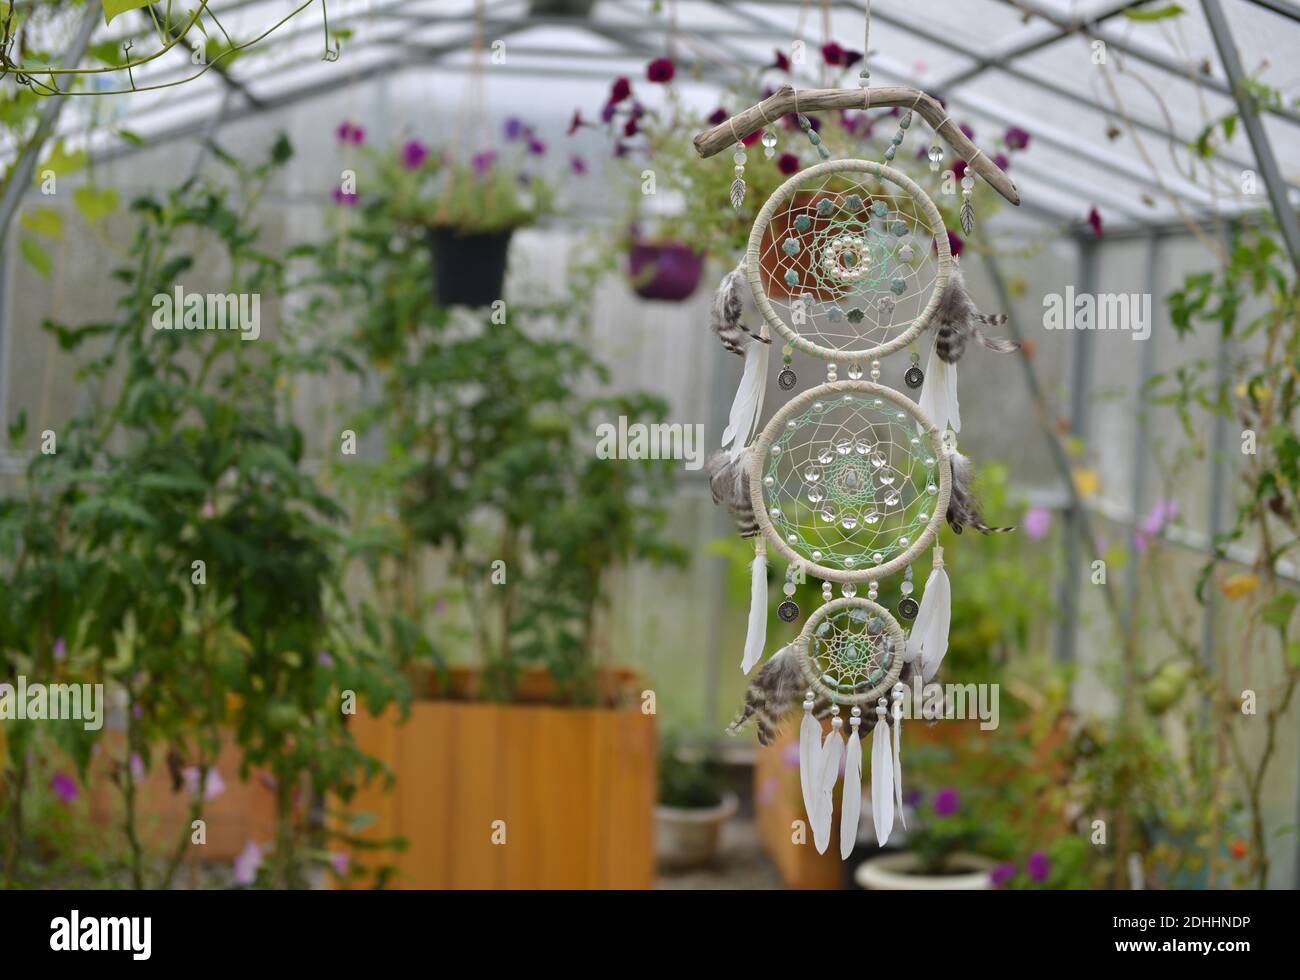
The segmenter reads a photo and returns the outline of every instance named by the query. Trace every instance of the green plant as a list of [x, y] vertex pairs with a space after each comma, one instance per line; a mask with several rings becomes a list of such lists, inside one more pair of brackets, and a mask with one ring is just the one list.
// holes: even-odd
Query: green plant
[[715, 754], [704, 744], [688, 744], [679, 739], [669, 738], [661, 741], [658, 768], [658, 801], [661, 806], [686, 809], [705, 809], [715, 807], [721, 803], [725, 786], [719, 762]]
[[[57, 452], [35, 454], [27, 472], [25, 493], [0, 502], [0, 539], [14, 558], [2, 565], [0, 641], [4, 672], [103, 683], [127, 704], [124, 742], [117, 746], [75, 726], [55, 726], [52, 737], [72, 758], [84, 781], [97, 740], [122, 799], [131, 883], [141, 888], [151, 872], [137, 809], [138, 784], [148, 769], [166, 764], [176, 781], [191, 771], [191, 821], [202, 819], [209, 776], [222, 741], [232, 736], [242, 752], [242, 779], [255, 767], [269, 773], [276, 797], [278, 832], [262, 880], [294, 885], [326, 835], [310, 818], [311, 800], [350, 795], [359, 777], [377, 769], [348, 737], [342, 705], [345, 690], [379, 706], [402, 691], [383, 658], [352, 638], [338, 576], [339, 508], [303, 470], [304, 437], [288, 413], [292, 381], [306, 368], [289, 336], [271, 345], [250, 344], [243, 306], [236, 330], [158, 329], [160, 300], [223, 267], [221, 295], [278, 297], [284, 290], [284, 264], [260, 248], [254, 215], [266, 183], [292, 152], [281, 138], [267, 162], [249, 168], [221, 155], [237, 176], [241, 197], [194, 182], [131, 203], [137, 225], [123, 265], [114, 272], [124, 292], [104, 320], [81, 325], [45, 324], [64, 350], [76, 354], [93, 403], [58, 433]], [[30, 723], [8, 733], [10, 825], [22, 830], [27, 749], [41, 738]], [[192, 841], [188, 821], [156, 876], [163, 888], [171, 882]], [[9, 434], [20, 447], [26, 435], [21, 422]]]

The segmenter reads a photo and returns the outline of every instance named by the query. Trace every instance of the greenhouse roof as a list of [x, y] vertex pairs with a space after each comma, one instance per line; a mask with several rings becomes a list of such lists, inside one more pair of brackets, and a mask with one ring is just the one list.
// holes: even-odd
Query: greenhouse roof
[[[873, 83], [916, 86], [944, 100], [954, 116], [984, 138], [1013, 126], [1031, 133], [1035, 152], [1016, 157], [1014, 176], [1028, 211], [1052, 221], [1079, 221], [1095, 205], [1113, 225], [1160, 226], [1191, 216], [1260, 207], [1264, 203], [1271, 162], [1260, 159], [1259, 140], [1267, 140], [1292, 203], [1300, 199], [1300, 119], [1290, 66], [1270, 62], [1267, 51], [1300, 50], [1300, 4], [1282, 0], [1201, 0], [1174, 16], [1154, 16], [1172, 4], [1103, 0], [877, 0], [871, 4], [870, 67]], [[151, 144], [207, 132], [218, 124], [289, 106], [371, 78], [424, 70], [464, 72], [488, 59], [493, 42], [504, 41], [509, 56], [490, 70], [541, 85], [558, 78], [592, 79], [592, 85], [643, 71], [646, 60], [668, 52], [697, 84], [713, 88], [749, 77], [801, 40], [810, 56], [792, 67], [792, 78], [768, 71], [763, 84], [791, 81], [800, 88], [827, 86], [820, 49], [829, 40], [855, 50], [863, 43], [864, 0], [597, 0], [588, 16], [533, 14], [556, 6], [556, 0], [333, 0], [327, 7], [329, 30], [342, 38], [338, 61], [324, 60], [324, 32], [317, 0], [215, 0], [211, 5], [235, 39], [247, 40], [278, 24], [268, 43], [179, 85], [149, 90], [195, 74], [198, 69], [182, 44], [133, 74], [137, 92], [115, 100], [111, 127], [101, 127], [94, 140], [98, 153], [113, 156], [134, 152], [134, 145], [114, 134], [124, 128]], [[1260, 105], [1259, 127], [1228, 121], [1238, 110], [1221, 46], [1228, 33], [1245, 78], [1280, 91], [1283, 97]], [[152, 25], [136, 10], [107, 27], [96, 18], [92, 42], [149, 44]], [[61, 119], [67, 133], [85, 132], [96, 111], [88, 99]], [[1213, 138], [1203, 154], [1193, 148], [1208, 128]], [[98, 88], [117, 88], [116, 75], [99, 75]], [[1209, 17], [1221, 12], [1218, 38]]]

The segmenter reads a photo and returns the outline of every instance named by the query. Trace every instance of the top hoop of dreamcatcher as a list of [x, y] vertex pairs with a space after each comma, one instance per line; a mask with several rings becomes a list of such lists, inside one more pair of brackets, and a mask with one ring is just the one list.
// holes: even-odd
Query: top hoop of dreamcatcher
[[[905, 174], [872, 160], [826, 161], [791, 176], [772, 194], [755, 219], [747, 247], [747, 272], [756, 303], [767, 323], [794, 348], [829, 361], [863, 361], [882, 357], [909, 345], [929, 324], [949, 276], [952, 262], [946, 227], [937, 208], [921, 188]], [[855, 177], [877, 178], [874, 185]]]

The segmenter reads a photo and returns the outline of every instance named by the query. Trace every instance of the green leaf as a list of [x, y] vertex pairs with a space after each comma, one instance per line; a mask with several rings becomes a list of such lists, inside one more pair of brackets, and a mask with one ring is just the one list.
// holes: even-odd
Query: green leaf
[[1290, 667], [1294, 669], [1300, 669], [1300, 640], [1294, 640], [1286, 647], [1286, 659]]
[[48, 278], [51, 272], [52, 264], [50, 256], [35, 239], [28, 237], [23, 237], [20, 243], [20, 249], [23, 256], [44, 278]]
[[1267, 604], [1262, 613], [1262, 617], [1265, 622], [1285, 632], [1295, 608], [1300, 599], [1295, 593], [1287, 592], [1280, 592]]
[[141, 146], [145, 145], [145, 140], [137, 133], [131, 130], [124, 128], [117, 129], [117, 134], [120, 138], [129, 143], [136, 146]]
[[110, 187], [100, 188], [89, 186], [81, 186], [74, 191], [74, 201], [86, 222], [92, 226], [117, 208], [119, 201], [118, 191]]
[[39, 207], [32, 210], [24, 212], [20, 220], [21, 226], [37, 235], [57, 240], [62, 238], [63, 232], [63, 224], [61, 212], [51, 207]]
[[102, 0], [106, 23], [110, 23], [117, 16], [128, 11], [148, 6], [153, 0]]
[[52, 171], [56, 176], [61, 176], [75, 172], [85, 167], [87, 162], [87, 152], [83, 149], [71, 153], [67, 152], [64, 141], [59, 139], [54, 145], [50, 153], [37, 170], [34, 183], [40, 185], [43, 171]]
[[1137, 9], [1127, 9], [1123, 11], [1125, 17], [1133, 21], [1150, 22], [1178, 16], [1184, 13], [1184, 9], [1179, 5], [1175, 3], [1161, 7]]

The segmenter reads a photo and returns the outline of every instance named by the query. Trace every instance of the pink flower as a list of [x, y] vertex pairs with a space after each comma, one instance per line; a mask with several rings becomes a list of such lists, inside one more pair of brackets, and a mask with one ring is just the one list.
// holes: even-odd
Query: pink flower
[[65, 803], [72, 803], [78, 797], [78, 788], [74, 779], [62, 772], [54, 772], [51, 782], [51, 787], [54, 793]]
[[334, 189], [333, 194], [333, 199], [336, 204], [349, 207], [354, 206], [358, 200], [358, 195], [354, 192], [348, 192], [339, 187]]
[[56, 662], [61, 662], [66, 658], [67, 646], [65, 639], [59, 636], [53, 644], [53, 657]]
[[1021, 528], [1026, 537], [1034, 541], [1042, 540], [1050, 531], [1052, 519], [1051, 513], [1047, 508], [1036, 507], [1027, 511], [1021, 521]]
[[[224, 792], [225, 784], [218, 770], [209, 768], [204, 785], [204, 801], [210, 801]], [[191, 796], [199, 794], [200, 770], [197, 766], [189, 766], [182, 771], [185, 789]]]
[[1009, 159], [1005, 154], [999, 153], [994, 156], [994, 164], [1001, 170], [1006, 171], [1009, 167]]
[[418, 140], [410, 140], [404, 146], [402, 152], [402, 166], [409, 170], [417, 170], [423, 165], [429, 154], [428, 148]]
[[1037, 883], [1045, 882], [1050, 870], [1050, 863], [1046, 854], [1042, 851], [1036, 851], [1030, 854], [1026, 862], [1026, 871], [1031, 880]]
[[330, 855], [330, 861], [333, 868], [338, 875], [343, 876], [347, 874], [350, 863], [350, 859], [348, 854], [343, 852], [335, 852]]
[[350, 143], [354, 145], [359, 145], [364, 141], [365, 133], [364, 129], [346, 120], [336, 129], [336, 136], [341, 143]]
[[133, 781], [140, 782], [145, 778], [146, 770], [141, 757], [138, 753], [132, 753], [129, 759], [129, 767]]
[[570, 170], [576, 175], [582, 175], [586, 173], [588, 168], [583, 158], [577, 155], [573, 155], [570, 161]]
[[484, 151], [475, 155], [472, 160], [472, 166], [477, 176], [485, 176], [492, 168], [496, 161], [496, 153], [493, 151]]
[[933, 800], [933, 810], [936, 815], [942, 817], [952, 816], [959, 809], [960, 799], [957, 790], [953, 787], [944, 787], [937, 792]]
[[784, 749], [782, 755], [782, 762], [787, 768], [794, 769], [798, 769], [800, 762], [799, 744], [791, 742]]
[[1175, 500], [1167, 500], [1161, 499], [1156, 502], [1151, 512], [1134, 533], [1134, 540], [1135, 546], [1140, 553], [1145, 552], [1149, 545], [1151, 539], [1158, 537], [1169, 522], [1176, 518], [1179, 512], [1179, 503]]
[[661, 57], [653, 60], [647, 65], [646, 74], [648, 80], [655, 83], [666, 84], [671, 81], [675, 73], [675, 66], [672, 60], [666, 57]]
[[234, 879], [237, 884], [246, 886], [251, 885], [255, 882], [263, 857], [261, 849], [255, 842], [250, 840], [246, 844], [240, 853], [234, 860]]

